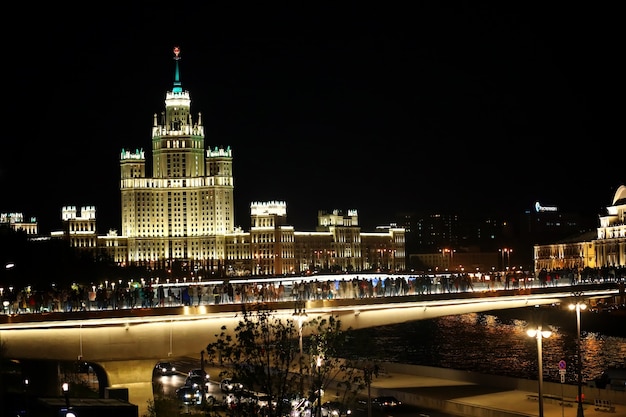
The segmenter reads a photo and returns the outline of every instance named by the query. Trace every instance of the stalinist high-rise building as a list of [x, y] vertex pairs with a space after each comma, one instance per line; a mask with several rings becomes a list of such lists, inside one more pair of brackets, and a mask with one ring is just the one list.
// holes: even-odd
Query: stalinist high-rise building
[[234, 217], [232, 155], [231, 149], [205, 150], [205, 136], [201, 115], [191, 115], [191, 95], [182, 88], [179, 69], [180, 49], [174, 48], [175, 73], [173, 89], [167, 92], [165, 100], [165, 111], [159, 115], [155, 114], [152, 129], [151, 146], [153, 173], [152, 177], [146, 177], [146, 163], [144, 151], [140, 150], [133, 152], [123, 150], [121, 156], [121, 175], [122, 235], [127, 238], [128, 262], [153, 265], [160, 261], [170, 262], [174, 260], [217, 260], [225, 258], [224, 236], [234, 233]]
[[250, 206], [251, 230], [247, 232], [235, 227], [233, 153], [230, 148], [207, 148], [201, 114], [193, 115], [191, 111], [191, 95], [183, 89], [180, 73], [180, 50], [177, 46], [174, 50], [174, 80], [172, 90], [165, 93], [165, 111], [154, 115], [151, 139], [152, 175], [146, 170], [146, 151], [122, 149], [120, 158], [121, 236], [113, 231], [95, 238], [95, 208], [89, 206], [87, 219], [74, 206], [65, 211], [71, 214], [64, 217], [65, 229], [73, 245], [104, 252], [119, 264], [139, 266], [160, 270], [204, 271], [205, 275], [233, 276], [298, 274], [315, 271], [361, 271], [366, 270], [401, 271], [405, 264], [405, 230], [391, 225], [369, 233], [360, 231], [357, 210], [319, 212], [317, 230], [308, 232], [295, 231], [286, 221], [286, 201], [252, 202]]

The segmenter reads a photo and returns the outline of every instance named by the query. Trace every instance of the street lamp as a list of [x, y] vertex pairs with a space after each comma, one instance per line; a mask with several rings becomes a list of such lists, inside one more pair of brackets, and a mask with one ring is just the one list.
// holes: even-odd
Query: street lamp
[[[503, 249], [499, 249], [501, 253], [502, 257], [502, 270], [508, 270], [510, 266], [510, 255], [513, 251], [513, 249], [509, 248], [501, 248]], [[507, 258], [506, 267], [505, 264], [505, 253]]]
[[569, 310], [576, 310], [577, 326], [577, 377], [578, 393], [577, 400], [578, 404], [577, 413], [577, 417], [584, 417], [582, 391], [582, 368], [581, 345], [581, 310], [585, 310], [587, 306], [581, 299], [583, 292], [576, 292], [572, 294], [576, 297], [576, 303], [569, 304]]
[[318, 373], [318, 401], [316, 413], [318, 417], [322, 417], [322, 402], [321, 404], [322, 398], [322, 383], [321, 370], [323, 359], [321, 355], [318, 355], [317, 358], [316, 362]]
[[70, 409], [69, 390], [69, 384], [66, 382], [64, 382], [61, 387], [62, 389], [63, 394], [65, 398], [66, 411], [68, 411], [68, 413]]
[[442, 260], [441, 260], [443, 268], [447, 271], [448, 270], [452, 270], [454, 260], [453, 259], [455, 250], [450, 248], [444, 248], [439, 250], [442, 254]]
[[366, 362], [363, 366], [363, 370], [364, 378], [367, 388], [367, 413], [368, 417], [372, 417], [371, 400], [371, 385], [373, 377], [378, 375], [379, 368], [378, 365], [370, 362]]
[[24, 396], [24, 409], [26, 414], [24, 415], [30, 415], [29, 404], [29, 379], [25, 378], [23, 382], [24, 386], [24, 392], [23, 390]]
[[537, 329], [531, 329], [527, 330], [528, 336], [536, 338], [537, 342], [538, 358], [538, 395], [539, 413], [539, 417], [543, 417], [543, 402], [542, 391], [543, 381], [542, 358], [542, 338], [547, 338], [551, 336], [551, 331], [542, 331], [542, 327], [538, 325]]

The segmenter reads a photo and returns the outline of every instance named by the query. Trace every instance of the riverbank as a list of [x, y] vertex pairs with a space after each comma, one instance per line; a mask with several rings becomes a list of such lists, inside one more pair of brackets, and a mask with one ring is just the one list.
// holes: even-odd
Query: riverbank
[[[372, 382], [372, 396], [381, 395], [393, 395], [407, 404], [461, 416], [492, 417], [514, 417], [537, 416], [538, 410], [537, 381], [487, 375], [455, 370], [394, 363], [384, 363], [386, 374]], [[575, 400], [578, 386], [548, 382], [543, 384], [542, 397], [544, 417], [574, 417], [577, 413], [577, 404]], [[601, 404], [613, 406], [614, 411], [608, 415], [617, 416], [626, 416], [626, 391], [603, 390], [585, 387], [583, 391], [584, 395], [583, 409], [586, 417], [606, 417], [607, 412], [596, 404], [596, 400]]]

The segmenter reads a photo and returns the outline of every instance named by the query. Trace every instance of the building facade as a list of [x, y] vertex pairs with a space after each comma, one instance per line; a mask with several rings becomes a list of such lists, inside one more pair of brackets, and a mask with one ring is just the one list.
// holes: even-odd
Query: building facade
[[[122, 149], [120, 156], [121, 236], [112, 230], [105, 236], [98, 236], [81, 215], [63, 215], [64, 230], [73, 246], [86, 248], [90, 238], [99, 252], [123, 266], [139, 266], [154, 270], [180, 269], [208, 276], [228, 276], [300, 274], [321, 271], [404, 270], [405, 247], [404, 228], [391, 227], [364, 234], [359, 227], [357, 210], [349, 210], [345, 217], [338, 209], [331, 213], [319, 212], [316, 232], [298, 232], [286, 222], [286, 202], [253, 202], [250, 207], [251, 229], [247, 232], [235, 227], [233, 153], [230, 148], [206, 148], [201, 113], [194, 117], [191, 112], [191, 98], [188, 91], [183, 90], [179, 71], [180, 49], [174, 48], [174, 87], [165, 94], [165, 109], [160, 115], [154, 114], [151, 139], [152, 173], [146, 171], [146, 152], [142, 149], [130, 150]], [[89, 220], [95, 222], [95, 208], [83, 208]]]
[[28, 235], [38, 235], [38, 224], [37, 219], [33, 217], [26, 220], [24, 218], [23, 213], [0, 213], [0, 225], [4, 225], [13, 230], [18, 231], [22, 231]]
[[622, 185], [617, 190], [613, 198], [612, 205], [607, 207], [604, 214], [599, 216], [599, 226], [593, 235], [581, 235], [579, 239], [572, 239], [555, 243], [534, 246], [534, 257], [535, 273], [541, 271], [566, 270], [580, 272], [587, 268], [602, 269], [609, 273], [617, 268], [622, 270], [626, 269], [626, 186]]

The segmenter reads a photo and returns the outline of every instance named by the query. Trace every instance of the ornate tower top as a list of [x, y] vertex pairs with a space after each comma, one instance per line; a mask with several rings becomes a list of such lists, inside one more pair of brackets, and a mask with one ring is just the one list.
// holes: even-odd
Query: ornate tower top
[[174, 59], [176, 62], [175, 69], [174, 86], [172, 90], [172, 92], [176, 93], [180, 93], [184, 90], [182, 90], [182, 85], [180, 79], [179, 67], [178, 62], [180, 59], [180, 48], [176, 45], [173, 50], [174, 54]]

